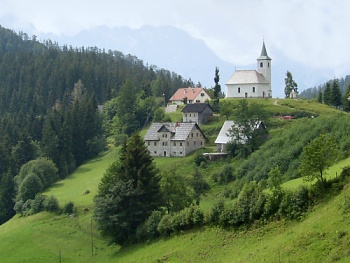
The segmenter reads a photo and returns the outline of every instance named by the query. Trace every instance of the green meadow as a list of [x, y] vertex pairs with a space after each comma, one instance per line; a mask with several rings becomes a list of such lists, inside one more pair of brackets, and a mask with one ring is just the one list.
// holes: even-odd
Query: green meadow
[[[346, 186], [332, 195], [328, 194], [299, 221], [260, 222], [248, 228], [230, 229], [207, 226], [180, 233], [176, 235], [123, 248], [109, 243], [101, 237], [92, 218], [93, 198], [97, 192], [98, 185], [106, 169], [118, 156], [118, 148], [110, 147], [106, 152], [87, 162], [65, 179], [58, 182], [44, 193], [48, 196], [52, 195], [57, 198], [61, 207], [71, 201], [75, 204], [76, 216], [70, 216], [44, 212], [26, 217], [17, 216], [0, 226], [0, 262], [44, 262], [85, 262], [226, 262], [350, 262], [350, 219], [342, 213], [342, 206], [346, 197], [350, 196], [350, 187]], [[334, 109], [315, 103], [305, 101], [279, 100], [262, 100], [275, 116], [292, 113], [294, 111], [306, 111], [310, 114], [332, 115], [340, 113]], [[170, 169], [186, 176], [193, 172], [195, 153], [183, 158], [156, 158], [155, 163], [160, 170]], [[226, 186], [213, 185], [210, 192], [203, 197], [201, 204], [202, 211], [208, 211]], [[350, 157], [330, 167], [327, 172], [328, 179], [338, 176], [344, 167], [350, 165]], [[225, 119], [220, 117], [215, 122], [204, 126], [203, 130], [216, 132]], [[225, 162], [210, 164], [204, 174], [209, 181], [211, 172], [221, 169]], [[292, 189], [302, 184], [309, 184], [298, 178], [284, 183], [282, 187]], [[273, 134], [278, 134], [283, 125], [293, 125], [293, 120], [281, 124], [279, 119], [275, 119]], [[213, 150], [212, 140], [214, 136], [210, 135], [209, 145], [206, 151]]]

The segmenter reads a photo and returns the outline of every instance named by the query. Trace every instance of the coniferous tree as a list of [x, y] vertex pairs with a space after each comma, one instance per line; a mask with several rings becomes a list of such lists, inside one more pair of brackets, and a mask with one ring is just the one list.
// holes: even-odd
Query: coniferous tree
[[339, 85], [339, 81], [338, 79], [334, 79], [333, 81], [332, 88], [332, 92], [333, 106], [336, 106], [334, 107], [339, 108], [342, 104], [342, 96], [341, 91]]
[[317, 101], [320, 103], [323, 103], [323, 93], [321, 89], [319, 89]]
[[115, 242], [119, 244], [124, 244], [135, 240], [136, 230], [141, 224], [143, 224], [153, 211], [158, 209], [162, 203], [160, 187], [160, 177], [146, 146], [139, 134], [133, 134], [130, 138], [128, 142], [124, 142], [120, 154], [119, 159], [108, 168], [102, 179], [98, 189], [98, 193], [94, 200], [95, 204], [95, 218], [102, 235], [110, 237]]
[[220, 112], [219, 98], [221, 91], [221, 87], [219, 83], [220, 78], [219, 74], [219, 70], [217, 66], [215, 69], [215, 73], [214, 82], [215, 83], [214, 90], [213, 107], [214, 111], [216, 112]]
[[0, 176], [0, 225], [7, 221], [8, 220], [13, 216], [15, 215], [15, 211], [13, 208], [15, 203], [14, 200], [16, 194], [15, 189], [15, 184], [11, 172], [8, 172]]
[[326, 85], [323, 96], [324, 103], [327, 105], [332, 105], [333, 103], [333, 98], [332, 93], [331, 86], [329, 82], [327, 82]]
[[345, 111], [349, 112], [350, 110], [350, 84], [349, 84], [346, 90], [346, 91], [343, 96], [343, 107], [344, 111]]

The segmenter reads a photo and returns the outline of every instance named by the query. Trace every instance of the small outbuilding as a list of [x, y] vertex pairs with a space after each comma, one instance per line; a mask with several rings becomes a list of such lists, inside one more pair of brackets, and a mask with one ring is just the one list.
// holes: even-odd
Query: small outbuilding
[[192, 104], [187, 104], [182, 111], [183, 115], [183, 122], [194, 122], [200, 125], [203, 124], [207, 123], [213, 116], [214, 111], [211, 106], [207, 103], [194, 103]]

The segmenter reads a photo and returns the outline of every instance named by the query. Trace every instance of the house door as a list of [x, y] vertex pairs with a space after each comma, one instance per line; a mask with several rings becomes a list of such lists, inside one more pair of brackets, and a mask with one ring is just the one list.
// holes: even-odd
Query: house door
[[166, 157], [166, 151], [164, 151], [164, 157]]
[[248, 97], [248, 93], [246, 91], [245, 96], [246, 99]]

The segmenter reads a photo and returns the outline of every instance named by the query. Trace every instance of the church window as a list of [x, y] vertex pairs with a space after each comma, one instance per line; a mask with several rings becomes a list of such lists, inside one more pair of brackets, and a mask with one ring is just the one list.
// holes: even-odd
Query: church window
[[268, 61], [268, 66], [269, 68], [270, 64]]
[[263, 67], [263, 62], [260, 62], [260, 67]]
[[255, 87], [253, 87], [252, 90], [253, 93], [255, 93]]
[[238, 92], [239, 94], [241, 90], [239, 86], [238, 88]]

